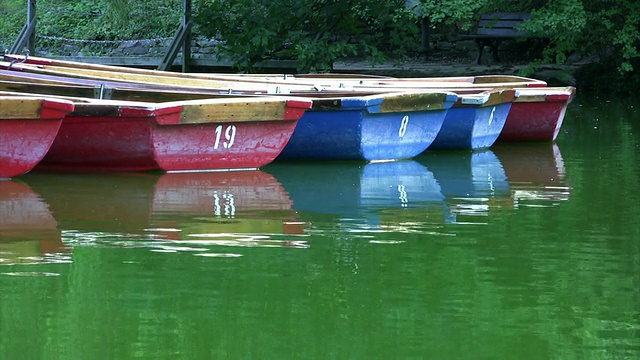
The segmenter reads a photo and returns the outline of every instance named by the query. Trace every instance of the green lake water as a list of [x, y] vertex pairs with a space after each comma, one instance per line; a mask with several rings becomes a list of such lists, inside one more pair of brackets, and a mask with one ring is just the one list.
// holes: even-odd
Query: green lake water
[[425, 153], [413, 160], [387, 163], [275, 163], [258, 171], [198, 174], [30, 174], [0, 183], [0, 359], [638, 359], [640, 353], [640, 103], [589, 99], [578, 96], [570, 106], [556, 144], [498, 145], [489, 151]]

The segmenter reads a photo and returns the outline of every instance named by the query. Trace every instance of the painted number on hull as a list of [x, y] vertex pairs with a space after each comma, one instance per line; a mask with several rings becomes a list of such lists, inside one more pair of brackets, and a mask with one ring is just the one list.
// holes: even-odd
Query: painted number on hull
[[[222, 145], [222, 147], [226, 149], [230, 148], [234, 144], [236, 133], [236, 125], [231, 125], [224, 128], [221, 124], [215, 129], [216, 137], [214, 145], [214, 149], [218, 149]], [[221, 142], [222, 139], [222, 143]]]
[[409, 121], [409, 117], [410, 116], [406, 115], [402, 118], [400, 129], [399, 127], [399, 137], [403, 137], [405, 135], [407, 128], [407, 126]]
[[493, 123], [496, 108], [495, 105], [492, 109], [491, 113], [489, 118], [488, 125], [491, 125], [492, 121]]

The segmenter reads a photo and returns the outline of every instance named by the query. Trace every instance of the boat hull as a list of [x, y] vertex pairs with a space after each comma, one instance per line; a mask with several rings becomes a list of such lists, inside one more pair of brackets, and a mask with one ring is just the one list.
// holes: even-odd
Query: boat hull
[[556, 101], [550, 102], [544, 101], [542, 102], [516, 102], [514, 103], [501, 133], [497, 140], [503, 142], [519, 142], [523, 141], [540, 142], [552, 142], [557, 138], [568, 106], [568, 102]]
[[443, 124], [442, 128], [429, 148], [430, 150], [453, 149], [461, 150], [464, 149], [479, 149], [491, 147], [500, 135], [512, 106], [510, 102], [487, 107], [454, 107], [449, 110]]
[[436, 137], [444, 121], [447, 109], [439, 110], [422, 111], [405, 113], [369, 113], [365, 111], [307, 111], [300, 120], [289, 142], [278, 158], [286, 159], [322, 159], [363, 160], [367, 161], [411, 158], [423, 152], [432, 142]]
[[160, 170], [169, 172], [174, 171], [194, 171], [236, 169], [254, 169], [273, 161], [283, 148], [295, 128], [297, 120], [281, 120], [270, 122], [239, 122], [161, 125], [168, 117], [179, 117], [181, 108], [176, 108], [162, 115], [152, 114], [145, 116], [70, 116], [64, 119], [56, 139], [38, 167], [44, 170], [139, 171]]
[[167, 172], [254, 169], [273, 161], [289, 139], [299, 118], [312, 105], [311, 101], [261, 98], [245, 99], [186, 101], [156, 104], [100, 100], [77, 104], [74, 112], [65, 117], [58, 134], [49, 151], [37, 167], [43, 170], [70, 171], [143, 171], [158, 170]]
[[448, 112], [441, 130], [429, 149], [434, 150], [473, 150], [487, 148], [493, 145], [500, 134], [510, 110], [512, 102], [516, 99], [516, 91], [512, 89], [490, 89], [478, 91], [472, 90], [457, 91], [459, 98], [455, 105]]
[[[33, 116], [29, 115], [3, 116], [0, 120], [0, 179], [14, 177], [31, 171], [43, 158], [50, 148], [60, 128], [63, 117], [73, 110], [73, 104], [68, 102], [60, 102], [45, 100], [37, 100], [25, 98], [23, 101], [17, 100], [9, 106], [21, 107], [38, 106], [33, 109]], [[31, 101], [36, 103], [28, 105]]]

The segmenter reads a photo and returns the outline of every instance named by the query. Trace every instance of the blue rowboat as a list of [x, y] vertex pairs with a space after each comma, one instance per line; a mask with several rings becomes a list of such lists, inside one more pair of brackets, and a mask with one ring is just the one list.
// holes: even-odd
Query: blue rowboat
[[439, 133], [448, 110], [457, 101], [458, 96], [452, 92], [428, 90], [419, 92], [403, 93], [384, 93], [369, 95], [343, 95], [326, 98], [318, 98], [312, 97], [313, 105], [303, 116], [298, 123], [290, 140], [278, 158], [283, 159], [320, 159], [376, 161], [412, 158], [427, 149]]
[[512, 103], [516, 97], [516, 90], [510, 89], [495, 89], [472, 93], [458, 93], [459, 98], [455, 105], [448, 111], [441, 129], [436, 138], [430, 146], [429, 150], [458, 149], [481, 149], [491, 147], [500, 135], [510, 111]]

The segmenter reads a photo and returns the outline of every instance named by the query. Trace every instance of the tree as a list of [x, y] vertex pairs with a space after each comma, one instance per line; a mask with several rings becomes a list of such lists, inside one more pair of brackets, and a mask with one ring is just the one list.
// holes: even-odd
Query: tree
[[636, 88], [640, 78], [637, 68], [640, 64], [640, 2], [633, 0], [534, 0], [514, 2], [507, 0], [450, 0], [446, 1], [434, 0], [419, 0], [421, 14], [430, 18], [433, 27], [440, 23], [449, 24], [458, 24], [462, 28], [467, 28], [474, 23], [474, 19], [484, 13], [498, 11], [523, 11], [532, 13], [531, 20], [522, 25], [522, 29], [533, 33], [549, 35], [550, 39], [543, 52], [543, 56], [532, 63], [531, 70], [542, 64], [555, 63], [565, 63], [571, 57], [597, 57], [598, 61], [587, 67], [590, 79], [598, 85], [592, 88], [599, 88], [605, 91], [628, 92]]
[[415, 37], [419, 33], [415, 13], [405, 6], [405, 0], [380, 1], [360, 0], [203, 0], [200, 4], [196, 18], [200, 34], [220, 39], [218, 56], [230, 58], [239, 68], [250, 70], [256, 67], [260, 61], [273, 58], [293, 58], [299, 61], [301, 71], [329, 71], [334, 61], [343, 57], [363, 57], [374, 63], [383, 61], [391, 52], [396, 56], [406, 56], [419, 42]]

